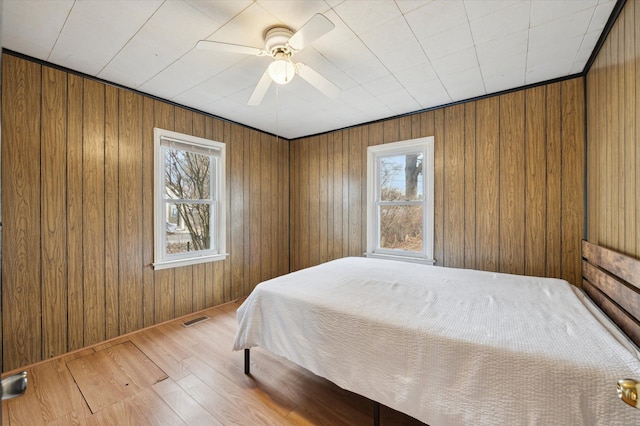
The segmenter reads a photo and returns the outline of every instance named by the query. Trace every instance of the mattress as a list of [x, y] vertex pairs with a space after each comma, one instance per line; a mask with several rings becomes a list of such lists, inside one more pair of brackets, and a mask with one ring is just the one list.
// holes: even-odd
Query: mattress
[[640, 378], [640, 363], [637, 349], [589, 301], [578, 289], [561, 280], [422, 265], [395, 261], [364, 258], [343, 258], [260, 283], [238, 310], [238, 329], [233, 349], [238, 350], [259, 346], [287, 359], [344, 388], [414, 417], [431, 425], [476, 424], [589, 425], [640, 424], [640, 411], [628, 406], [617, 398], [616, 381], [622, 378]]

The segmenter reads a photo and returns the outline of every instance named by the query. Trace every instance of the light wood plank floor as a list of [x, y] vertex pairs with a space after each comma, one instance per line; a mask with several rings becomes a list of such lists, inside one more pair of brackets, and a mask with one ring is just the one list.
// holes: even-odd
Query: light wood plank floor
[[[2, 425], [80, 425], [88, 424], [111, 425], [232, 425], [372, 425], [372, 403], [361, 396], [348, 392], [294, 364], [260, 349], [252, 349], [251, 376], [243, 375], [243, 353], [230, 351], [236, 328], [236, 310], [239, 303], [230, 303], [147, 329], [86, 349], [28, 367], [28, 391], [23, 397], [3, 402]], [[419, 421], [382, 406], [381, 411], [381, 425], [422, 425]], [[182, 327], [183, 322], [206, 314], [211, 319], [189, 327]]]

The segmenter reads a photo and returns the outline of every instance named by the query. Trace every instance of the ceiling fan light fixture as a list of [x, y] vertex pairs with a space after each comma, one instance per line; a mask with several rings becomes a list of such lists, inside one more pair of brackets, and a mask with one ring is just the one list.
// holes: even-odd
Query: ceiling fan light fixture
[[289, 83], [295, 74], [295, 67], [289, 59], [287, 55], [282, 54], [278, 54], [273, 62], [269, 65], [268, 70], [269, 75], [275, 83], [283, 85]]

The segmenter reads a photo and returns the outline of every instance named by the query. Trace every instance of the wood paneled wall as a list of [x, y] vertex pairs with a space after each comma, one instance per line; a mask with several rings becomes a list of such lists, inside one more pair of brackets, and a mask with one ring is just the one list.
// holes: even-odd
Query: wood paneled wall
[[[3, 216], [2, 296], [4, 372], [163, 321], [247, 295], [259, 281], [289, 272], [289, 147], [287, 141], [128, 91], [7, 54], [2, 59], [2, 196]], [[228, 260], [154, 272], [153, 267], [153, 126], [226, 142], [227, 146]]]
[[295, 270], [344, 256], [361, 256], [365, 250], [366, 150], [367, 146], [427, 136], [435, 136], [435, 256], [438, 265], [563, 278], [576, 285], [580, 285], [580, 242], [583, 236], [584, 106], [583, 78], [577, 78], [404, 117], [292, 141], [290, 154], [291, 166], [291, 269]]
[[615, 23], [587, 76], [587, 110], [588, 126], [587, 149], [588, 168], [587, 191], [587, 210], [588, 214], [587, 237], [590, 242], [610, 248], [636, 258], [640, 258], [640, 66], [640, 2], [628, 0]]

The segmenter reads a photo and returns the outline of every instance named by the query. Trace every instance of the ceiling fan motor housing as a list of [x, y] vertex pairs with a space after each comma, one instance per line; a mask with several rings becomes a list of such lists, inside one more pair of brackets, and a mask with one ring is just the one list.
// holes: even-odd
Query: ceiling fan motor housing
[[291, 30], [285, 27], [274, 27], [265, 32], [265, 47], [266, 51], [274, 57], [277, 52], [291, 53], [287, 45], [288, 40], [290, 39], [293, 34]]

